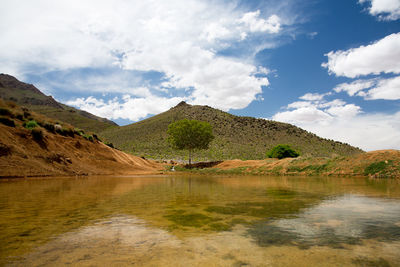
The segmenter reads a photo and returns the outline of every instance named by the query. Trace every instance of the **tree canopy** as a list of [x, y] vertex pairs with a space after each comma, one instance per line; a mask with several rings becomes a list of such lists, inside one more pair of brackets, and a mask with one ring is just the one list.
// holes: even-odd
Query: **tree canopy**
[[200, 121], [194, 120], [183, 119], [172, 123], [168, 126], [168, 130], [167, 132], [169, 136], [168, 139], [174, 148], [181, 150], [189, 150], [189, 164], [191, 164], [191, 155], [193, 150], [198, 149], [207, 149], [210, 143], [214, 138], [212, 131], [212, 126], [207, 122]]
[[276, 158], [280, 159], [290, 157], [298, 157], [300, 154], [289, 146], [290, 145], [283, 144], [279, 144], [267, 152], [267, 157], [272, 158]]

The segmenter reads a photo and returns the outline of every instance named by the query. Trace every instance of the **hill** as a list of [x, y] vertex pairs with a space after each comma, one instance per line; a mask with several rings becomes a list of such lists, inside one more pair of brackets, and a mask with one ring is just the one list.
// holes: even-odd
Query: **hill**
[[21, 82], [12, 76], [4, 74], [0, 74], [0, 97], [5, 100], [9, 100], [17, 103], [17, 104], [25, 106], [34, 111], [45, 115], [51, 118], [74, 125], [74, 126], [88, 131], [99, 132], [113, 126], [118, 126], [114, 122], [94, 115], [84, 111], [65, 105], [54, 100], [51, 96], [47, 96], [34, 86], [33, 85]]
[[336, 155], [345, 156], [358, 154], [364, 151], [343, 143], [321, 138], [300, 128], [289, 124], [268, 120], [237, 116], [206, 106], [192, 105], [183, 102], [165, 112], [134, 124], [116, 128], [110, 128], [100, 133], [101, 136], [121, 149], [135, 155], [159, 159], [187, 159], [186, 151], [174, 151], [168, 144], [166, 130], [170, 123], [184, 118], [193, 119], [209, 122], [213, 127], [215, 138], [208, 150], [204, 151], [197, 151], [194, 156], [194, 160], [256, 159], [263, 159], [267, 150], [278, 144], [289, 144], [303, 155], [316, 156], [327, 156]]
[[[52, 119], [12, 104], [7, 104], [0, 99], [0, 178], [15, 177], [54, 176], [77, 175], [101, 175], [110, 174], [115, 175], [152, 174], [157, 173], [164, 167], [160, 164], [134, 156], [112, 148], [104, 144], [92, 136], [84, 135], [80, 132], [68, 131], [58, 131], [54, 125]], [[33, 119], [39, 124], [31, 128], [24, 126]], [[63, 129], [72, 129], [69, 124], [62, 124]], [[28, 118], [23, 114], [28, 114]]]

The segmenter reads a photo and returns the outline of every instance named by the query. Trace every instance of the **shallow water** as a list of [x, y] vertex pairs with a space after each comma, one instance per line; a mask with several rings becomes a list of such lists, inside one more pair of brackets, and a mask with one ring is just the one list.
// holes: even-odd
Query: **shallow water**
[[53, 266], [69, 264], [87, 266], [131, 265], [172, 266], [393, 266], [400, 266], [400, 182], [395, 180], [373, 180], [342, 178], [214, 176], [194, 176], [99, 177], [0, 181], [0, 265], [23, 266]]

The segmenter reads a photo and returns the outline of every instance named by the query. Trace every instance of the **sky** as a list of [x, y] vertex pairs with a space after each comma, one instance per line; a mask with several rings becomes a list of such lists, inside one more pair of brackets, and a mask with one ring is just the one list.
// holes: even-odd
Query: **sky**
[[190, 104], [207, 105], [236, 115], [270, 119], [293, 124], [322, 137], [351, 144], [367, 151], [382, 149], [400, 149], [400, 0], [263, 0], [259, 1], [175, 0], [56, 0], [0, 0], [0, 72], [12, 75], [22, 81], [33, 84], [43, 92], [62, 102], [124, 125], [139, 121], [165, 111], [183, 101]]

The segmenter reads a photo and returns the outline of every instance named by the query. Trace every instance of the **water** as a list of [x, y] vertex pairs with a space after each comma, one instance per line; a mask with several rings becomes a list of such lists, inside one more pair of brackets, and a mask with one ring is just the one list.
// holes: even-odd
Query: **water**
[[23, 266], [48, 266], [69, 265], [92, 266], [128, 265], [149, 266], [358, 266], [400, 266], [400, 182], [395, 180], [373, 180], [342, 178], [214, 176], [194, 176], [99, 177], [77, 178], [61, 178], [0, 181], [0, 265]]

